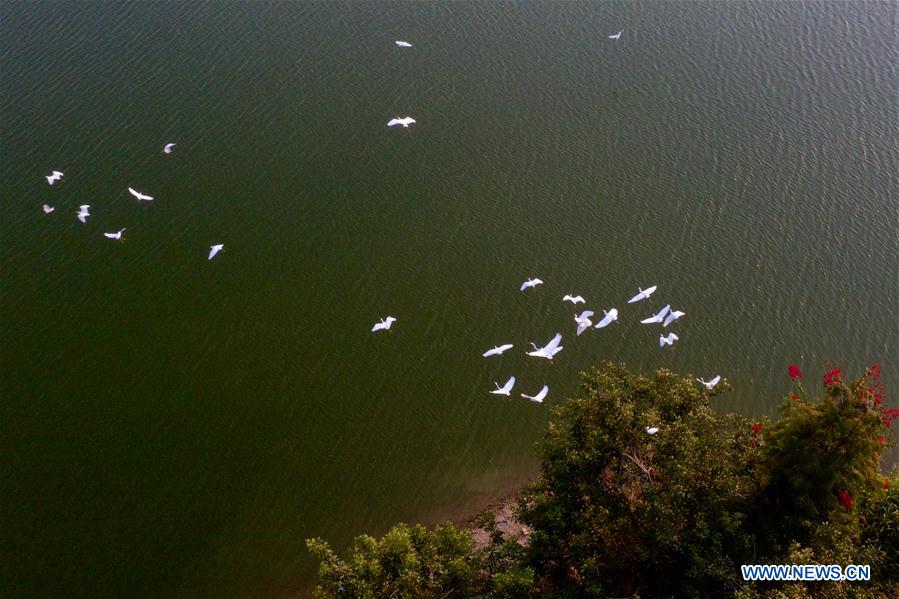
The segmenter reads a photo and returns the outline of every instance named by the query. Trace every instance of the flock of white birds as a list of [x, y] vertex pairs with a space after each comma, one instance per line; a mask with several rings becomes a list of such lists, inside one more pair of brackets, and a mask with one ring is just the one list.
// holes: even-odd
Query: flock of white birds
[[[604, 316], [595, 326], [591, 319], [595, 312], [588, 310], [574, 316], [577, 327], [575, 335], [579, 336], [591, 327], [601, 329], [618, 320], [618, 311], [615, 307], [603, 311]], [[532, 351], [526, 353], [530, 356], [552, 360], [563, 348], [561, 344], [563, 334], [557, 333], [546, 345], [539, 347], [531, 341]], [[657, 313], [642, 320], [643, 324], [661, 323], [664, 328], [686, 314], [681, 310], [672, 310], [670, 304], [664, 307]], [[509, 397], [516, 382], [515, 376], [511, 376], [501, 387], [498, 381], [494, 383], [496, 388], [489, 393]], [[371, 332], [389, 331], [397, 319], [393, 316], [388, 316], [372, 326]], [[656, 291], [657, 285], [644, 289], [638, 287], [638, 292], [627, 303], [635, 303], [648, 298]], [[417, 120], [409, 116], [403, 117], [397, 116], [386, 123], [388, 127], [400, 126], [407, 128]], [[542, 404], [549, 391], [548, 385], [544, 385], [536, 395], [520, 394], [522, 398]], [[483, 352], [483, 357], [499, 356], [515, 346], [511, 344], [502, 344]], [[659, 348], [673, 345], [680, 337], [672, 332], [667, 335], [660, 335]], [[520, 287], [520, 291], [538, 287], [544, 283], [538, 278], [532, 278], [524, 282]], [[582, 296], [567, 294], [563, 297], [563, 302], [570, 302], [575, 306], [586, 301]], [[710, 391], [721, 381], [721, 376], [717, 375], [709, 381], [696, 379]], [[414, 45], [406, 41], [396, 40], [395, 45], [402, 48], [410, 48]], [[620, 40], [623, 30], [607, 36], [612, 40]], [[652, 435], [658, 432], [658, 427], [646, 427], [646, 433]]]
[[[80, 222], [85, 223], [90, 216], [90, 205], [80, 205], [76, 217]], [[153, 201], [155, 198], [140, 192], [128, 186], [128, 192], [137, 199], [138, 202], [145, 201]], [[127, 229], [126, 227], [114, 232], [107, 232], [103, 233], [104, 237], [114, 240], [124, 242], [123, 234]], [[64, 176], [63, 172], [54, 170], [51, 174], [45, 177], [47, 181], [51, 186], [62, 180]], [[224, 244], [211, 245], [207, 260], [212, 260], [217, 253], [223, 250]], [[176, 143], [166, 143], [163, 149], [164, 154], [171, 154]], [[49, 214], [55, 211], [54, 207], [44, 203], [42, 209], [45, 214]]]
[[[604, 317], [594, 325], [591, 319], [595, 312], [587, 310], [573, 316], [577, 326], [576, 335], [580, 335], [590, 328], [601, 329], [618, 320], [618, 311], [615, 307], [603, 311]], [[541, 347], [532, 342], [533, 351], [527, 352], [529, 356], [552, 360], [563, 348], [561, 344], [563, 334], [557, 333], [548, 343]], [[666, 305], [658, 313], [640, 321], [644, 324], [660, 323], [667, 328], [672, 322], [685, 315], [684, 311], [672, 310], [670, 305]], [[510, 396], [517, 379], [512, 375], [503, 386], [495, 383], [496, 389], [489, 392], [497, 395]], [[389, 331], [397, 319], [393, 316], [388, 316], [373, 325], [371, 332]], [[521, 397], [537, 403], [543, 403], [550, 389], [545, 384], [535, 395], [521, 393]], [[417, 122], [413, 117], [397, 117], [387, 122], [388, 127], [401, 126], [406, 128]], [[627, 302], [634, 303], [649, 298], [658, 287], [653, 286], [646, 289], [638, 288], [638, 293]], [[482, 353], [483, 357], [499, 356], [515, 346], [511, 344], [502, 344]], [[680, 338], [672, 332], [667, 335], [660, 335], [659, 346], [672, 345]], [[129, 187], [127, 191], [139, 201], [153, 201], [155, 198]], [[520, 291], [538, 287], [544, 283], [538, 278], [533, 278], [524, 282], [520, 287]], [[65, 173], [55, 170], [45, 178], [50, 186], [62, 180]], [[91, 205], [81, 205], [76, 215], [79, 221], [86, 223]], [[114, 232], [105, 232], [104, 237], [118, 241], [124, 241], [123, 234], [127, 229], [123, 228]], [[582, 296], [567, 294], [563, 297], [563, 302], [570, 302], [575, 306], [586, 301]], [[215, 244], [210, 246], [207, 260], [211, 260], [224, 249], [224, 244]], [[716, 386], [721, 378], [719, 374], [709, 381], [696, 379], [710, 390]], [[162, 151], [166, 154], [171, 154], [176, 143], [166, 143]], [[396, 46], [402, 48], [412, 48], [413, 44], [397, 39]], [[53, 206], [44, 203], [43, 210], [46, 215], [56, 211]], [[607, 37], [613, 40], [619, 40], [623, 32], [620, 31]], [[647, 427], [646, 432], [654, 435], [659, 429], [655, 427]]]
[[[604, 316], [595, 326], [590, 318], [595, 312], [587, 310], [574, 316], [574, 320], [577, 325], [576, 333], [577, 337], [590, 328], [601, 329], [618, 320], [618, 311], [615, 307], [608, 310], [603, 310]], [[527, 352], [528, 356], [552, 360], [562, 349], [562, 333], [558, 333], [545, 345], [540, 347], [531, 341], [532, 351]], [[659, 312], [640, 321], [643, 324], [660, 324], [665, 327], [686, 314], [683, 310], [672, 310], [670, 304], [662, 308]], [[498, 382], [494, 383], [496, 388], [489, 393], [509, 397], [516, 382], [516, 377], [512, 376], [501, 386]], [[649, 298], [656, 290], [658, 286], [652, 286], [646, 289], [638, 288], [638, 292], [627, 303], [635, 303]], [[397, 319], [393, 316], [388, 316], [372, 327], [372, 332], [389, 331]], [[521, 397], [542, 404], [549, 391], [548, 385], [544, 385], [536, 395], [521, 393]], [[484, 352], [483, 357], [499, 356], [515, 346], [507, 343], [496, 346]], [[521, 292], [538, 287], [544, 283], [538, 277], [524, 281], [520, 287]], [[674, 332], [667, 335], [660, 335], [659, 346], [673, 345], [679, 338]], [[582, 295], [565, 294], [562, 301], [576, 305], [587, 302]], [[709, 381], [696, 379], [710, 391], [720, 382], [722, 376], [717, 375]], [[646, 432], [654, 435], [659, 429], [655, 427], [647, 427]]]

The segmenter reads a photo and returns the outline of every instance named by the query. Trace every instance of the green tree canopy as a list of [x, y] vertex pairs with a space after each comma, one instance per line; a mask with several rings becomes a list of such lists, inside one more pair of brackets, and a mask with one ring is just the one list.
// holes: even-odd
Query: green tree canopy
[[[358, 536], [347, 561], [340, 559], [322, 539], [308, 540], [309, 549], [321, 562], [317, 597], [617, 597], [866, 598], [899, 597], [899, 491], [895, 474], [891, 480], [880, 472], [880, 452], [893, 445], [892, 424], [899, 412], [884, 407], [878, 367], [871, 367], [861, 379], [848, 384], [839, 368], [828, 370], [821, 399], [810, 400], [797, 366], [789, 368], [796, 387], [781, 405], [781, 417], [771, 422], [715, 412], [709, 398], [729, 389], [726, 381], [709, 391], [691, 378], [662, 369], [650, 377], [634, 374], [621, 364], [605, 363], [583, 375], [580, 394], [557, 407], [539, 451], [541, 466], [539, 478], [519, 495], [517, 516], [532, 530], [526, 548], [501, 536], [489, 512], [478, 520], [493, 536], [488, 547], [476, 548], [470, 532], [447, 524], [432, 530], [398, 524], [381, 539]], [[871, 564], [872, 582], [748, 583], [741, 579], [741, 564], [787, 564]]]

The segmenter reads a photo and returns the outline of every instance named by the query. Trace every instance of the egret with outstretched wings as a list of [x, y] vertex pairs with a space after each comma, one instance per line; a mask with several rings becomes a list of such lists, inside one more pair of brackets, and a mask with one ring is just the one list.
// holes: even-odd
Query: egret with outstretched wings
[[553, 339], [548, 344], [541, 348], [537, 347], [533, 342], [530, 343], [535, 350], [526, 354], [528, 355], [550, 359], [564, 348], [560, 346], [562, 338], [561, 334], [557, 333]]
[[585, 330], [591, 327], [593, 323], [590, 318], [595, 313], [592, 311], [583, 311], [580, 315], [576, 315], [574, 319], [577, 324], [578, 324], [577, 333], [578, 336], [582, 334]]
[[526, 281], [520, 286], [520, 291], [524, 291], [524, 290], [529, 288], [533, 288], [544, 283], [540, 278], [534, 278]]
[[671, 311], [671, 313], [666, 317], [662, 326], [666, 327], [672, 322], [686, 314], [682, 311]]
[[673, 345], [675, 341], [680, 338], [674, 333], [670, 333], [667, 337], [663, 336], [660, 336], [659, 345], [661, 347], [668, 345]]
[[397, 117], [387, 122], [387, 127], [392, 127], [397, 125], [401, 125], [405, 128], [408, 128], [411, 124], [416, 123], [416, 120], [411, 117], [405, 117], [403, 118]]
[[608, 311], [604, 311], [604, 318], [594, 326], [598, 329], [605, 327], [618, 319], [618, 313], [617, 309], [613, 308]]
[[665, 307], [661, 309], [658, 313], [651, 317], [641, 320], [641, 323], [645, 324], [656, 323], [662, 323], [666, 314], [670, 309], [670, 305], [666, 305]]
[[512, 376], [507, 381], [504, 386], [500, 387], [498, 383], [495, 382], [496, 389], [489, 393], [500, 395], [509, 396], [512, 389], [514, 385], [516, 380], [514, 376]]
[[548, 392], [548, 385], [544, 385], [540, 392], [534, 396], [530, 396], [526, 394], [522, 393], [521, 397], [525, 398], [537, 403], [542, 403], [546, 396]]
[[698, 377], [696, 380], [706, 387], [708, 390], [712, 390], [721, 380], [721, 375], [717, 375], [709, 381], [706, 381]]
[[639, 287], [638, 288], [639, 293], [631, 298], [627, 303], [633, 303], [645, 299], [649, 298], [652, 293], [657, 289], [657, 286], [653, 286], [645, 290]]
[[151, 201], [155, 198], [141, 193], [134, 189], [129, 187], [128, 190], [133, 196], [137, 198], [138, 201]]
[[208, 256], [208, 260], [212, 260], [215, 256], [215, 255], [221, 251], [223, 251], [223, 244], [216, 244], [218, 245], [214, 245], [210, 246], [210, 251]]
[[497, 346], [489, 350], [482, 354], [483, 357], [489, 357], [495, 355], [500, 355], [504, 352], [513, 347], [513, 344], [505, 344], [503, 345]]
[[374, 332], [381, 330], [389, 330], [394, 322], [396, 321], [396, 318], [392, 316], [388, 316], [377, 323], [372, 327], [371, 331]]

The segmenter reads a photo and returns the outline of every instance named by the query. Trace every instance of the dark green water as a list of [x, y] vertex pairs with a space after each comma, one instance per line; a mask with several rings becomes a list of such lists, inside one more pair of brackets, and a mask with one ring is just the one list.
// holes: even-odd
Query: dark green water
[[[576, 391], [577, 373], [601, 358], [619, 359], [645, 371], [660, 367], [728, 378], [734, 390], [714, 400], [725, 410], [771, 415], [789, 387], [786, 366], [798, 361], [814, 390], [829, 358], [854, 373], [879, 361], [894, 405], [899, 357], [899, 222], [896, 5], [889, 2], [382, 3], [8, 2], [0, 3], [2, 346], [0, 425], [0, 596], [281, 596], [306, 592], [313, 573], [302, 539], [319, 534], [341, 547], [357, 532], [379, 533], [396, 520], [432, 522], [469, 513], [535, 472], [534, 452], [552, 406]], [[619, 308], [620, 324], [576, 338], [567, 292], [583, 294], [589, 309]], [[681, 336], [674, 348], [658, 349], [659, 328], [637, 323], [668, 302], [688, 314], [669, 328]], [[526, 342], [546, 343], [558, 329], [566, 349], [551, 362], [525, 357]], [[489, 395], [492, 381], [518, 376], [512, 400]], [[516, 396], [550, 384], [547, 406], [536, 406]], [[626, 305], [636, 286], [659, 285], [650, 302]], [[392, 333], [371, 335], [370, 325], [389, 314], [399, 317]], [[481, 359], [482, 351], [506, 341], [517, 346], [501, 358]], [[419, 122], [408, 130], [387, 129], [386, 120], [409, 114]], [[125, 192], [130, 185], [158, 199], [139, 204]], [[517, 286], [534, 275], [546, 285], [522, 294]], [[74, 219], [79, 204], [93, 206], [86, 225]], [[123, 245], [101, 235], [128, 226]], [[43, 177], [58, 168], [64, 181], [50, 188]], [[225, 243], [225, 253], [206, 261], [212, 243]]]

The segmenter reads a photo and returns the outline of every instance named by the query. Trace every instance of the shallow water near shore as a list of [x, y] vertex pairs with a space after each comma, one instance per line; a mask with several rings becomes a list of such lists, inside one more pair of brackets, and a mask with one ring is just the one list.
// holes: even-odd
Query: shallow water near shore
[[[791, 389], [786, 365], [797, 362], [815, 391], [829, 359], [855, 374], [880, 361], [889, 402], [895, 405], [899, 359], [899, 221], [896, 10], [890, 2], [305, 3], [0, 3], [2, 142], [0, 469], [0, 596], [290, 596], [307, 590], [315, 572], [303, 539], [319, 535], [341, 548], [358, 533], [380, 534], [396, 521], [435, 521], [474, 511], [533, 475], [549, 408], [577, 392], [578, 373], [601, 359], [621, 360], [646, 373], [660, 367], [707, 377], [721, 373], [734, 389], [713, 401], [719, 409], [768, 416]], [[588, 310], [620, 309], [620, 323], [576, 337], [568, 292], [586, 296]], [[681, 337], [672, 348], [658, 348], [659, 326], [638, 323], [668, 303], [687, 314], [669, 327]], [[529, 342], [544, 343], [561, 331], [564, 349], [552, 362], [524, 356]], [[513, 374], [519, 380], [509, 400], [487, 392]], [[370, 334], [372, 324], [388, 314], [399, 318], [390, 333]], [[650, 301], [627, 305], [638, 286], [659, 285]], [[501, 357], [484, 359], [480, 353], [503, 342], [516, 347]], [[389, 119], [409, 114], [418, 122], [408, 129], [385, 127]], [[546, 406], [519, 398], [550, 385]], [[158, 198], [140, 205], [126, 193], [129, 185]], [[93, 206], [87, 224], [74, 219], [80, 203]], [[519, 293], [522, 280], [543, 278], [544, 286]], [[50, 188], [43, 177], [57, 168], [64, 180]], [[101, 235], [126, 226], [125, 244]], [[226, 251], [207, 262], [208, 247], [218, 242]]]

